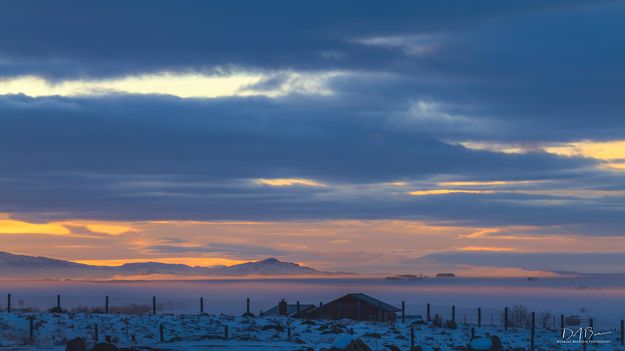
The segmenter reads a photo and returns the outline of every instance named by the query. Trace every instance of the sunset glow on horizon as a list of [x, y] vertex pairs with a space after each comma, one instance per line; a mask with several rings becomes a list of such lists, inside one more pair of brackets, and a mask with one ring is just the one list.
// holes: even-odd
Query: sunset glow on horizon
[[[126, 263], [155, 262], [196, 266], [231, 265], [274, 257], [289, 262], [305, 262], [315, 268], [328, 271], [343, 270], [365, 273], [382, 273], [389, 270], [401, 270], [404, 264], [397, 264], [398, 260], [406, 262], [440, 252], [467, 252], [524, 253], [537, 252], [566, 253], [578, 250], [611, 252], [625, 249], [625, 239], [618, 237], [597, 239], [573, 235], [557, 227], [544, 229], [539, 226], [522, 226], [478, 228], [450, 223], [431, 223], [413, 220], [362, 220], [234, 222], [170, 221], [106, 222], [106, 228], [133, 228], [120, 233], [113, 230], [109, 233], [80, 230], [96, 222], [85, 220], [39, 223], [4, 219], [0, 221], [0, 236], [3, 242], [3, 250], [16, 253], [37, 255], [91, 265], [118, 266]], [[443, 264], [433, 263], [421, 267], [422, 272], [432, 272], [445, 269]], [[17, 234], [13, 222], [21, 223], [19, 228], [29, 229]], [[467, 274], [474, 274], [477, 267], [460, 269]], [[62, 236], [51, 230], [33, 230], [51, 228], [62, 231]]]

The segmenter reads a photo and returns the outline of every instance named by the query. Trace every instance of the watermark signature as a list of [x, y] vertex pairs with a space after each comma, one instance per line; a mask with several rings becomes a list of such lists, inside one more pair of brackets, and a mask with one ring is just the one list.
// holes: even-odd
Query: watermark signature
[[606, 331], [600, 332], [596, 331], [591, 327], [581, 327], [576, 329], [568, 328], [563, 328], [562, 331], [561, 338], [557, 342], [561, 344], [604, 344], [609, 343], [612, 341], [601, 337], [613, 333], [610, 331]]

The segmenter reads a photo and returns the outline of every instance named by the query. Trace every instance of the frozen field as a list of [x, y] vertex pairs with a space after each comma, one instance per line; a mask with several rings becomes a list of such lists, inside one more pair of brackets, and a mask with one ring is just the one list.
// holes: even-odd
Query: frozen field
[[[1, 313], [0, 318], [0, 343], [2, 350], [64, 350], [66, 340], [81, 336], [93, 342], [97, 323], [100, 342], [107, 337], [118, 346], [149, 347], [166, 350], [305, 350], [309, 347], [316, 351], [328, 348], [342, 338], [360, 338], [367, 343], [372, 350], [410, 350], [410, 324], [398, 323], [354, 322], [348, 320], [332, 321], [316, 321], [281, 318], [248, 318], [228, 316], [198, 315], [128, 315], [73, 313], [54, 314], [46, 313]], [[415, 325], [415, 344], [426, 350], [456, 350], [468, 344], [472, 327], [460, 323], [457, 329], [439, 328], [429, 324]], [[528, 329], [512, 328], [506, 331], [501, 328], [484, 327], [475, 329], [476, 336], [496, 335], [500, 337], [506, 350], [515, 348], [528, 350], [530, 334]], [[557, 332], [539, 329], [536, 338], [536, 350], [581, 350], [581, 344], [559, 344]], [[592, 350], [624, 350], [617, 338], [617, 333], [597, 337], [597, 343], [591, 345]], [[33, 341], [29, 340], [29, 318], [35, 318]], [[163, 342], [160, 341], [160, 325], [163, 325]], [[226, 326], [228, 330], [227, 340], [225, 334]]]
[[[578, 315], [584, 328], [593, 318], [595, 331], [608, 333], [596, 338], [589, 350], [625, 350], [620, 344], [619, 322], [625, 317], [625, 279], [619, 276], [595, 276], [576, 278], [543, 278], [535, 282], [521, 278], [491, 279], [481, 278], [429, 279], [409, 281], [387, 281], [380, 279], [291, 279], [180, 281], [125, 281], [103, 282], [63, 281], [0, 281], [0, 317], [0, 350], [64, 350], [64, 342], [79, 335], [93, 341], [94, 327], [97, 323], [101, 342], [107, 335], [119, 346], [147, 346], [165, 350], [302, 350], [311, 347], [316, 351], [328, 348], [343, 334], [361, 338], [374, 350], [409, 350], [409, 324], [417, 315], [426, 316], [426, 303], [431, 303], [432, 315], [438, 314], [445, 320], [450, 319], [451, 305], [456, 307], [457, 329], [439, 328], [430, 324], [417, 326], [415, 342], [424, 349], [456, 350], [467, 345], [473, 327], [477, 336], [498, 335], [508, 351], [515, 347], [528, 349], [530, 330], [526, 328], [503, 329], [503, 308], [521, 305], [536, 313], [536, 350], [583, 350], [579, 343], [559, 344], [559, 315]], [[308, 322], [278, 318], [264, 318], [244, 319], [239, 317], [245, 310], [247, 296], [251, 298], [251, 311], [256, 314], [273, 306], [283, 297], [290, 303], [300, 302], [316, 304], [333, 300], [345, 293], [363, 292], [399, 307], [405, 301], [407, 322], [394, 324], [341, 321], [320, 321]], [[110, 297], [111, 314], [91, 314], [78, 311], [103, 309], [106, 295]], [[57, 294], [61, 295], [62, 308], [73, 313], [53, 314], [43, 312], [56, 305]], [[6, 297], [9, 292], [12, 296], [13, 313], [6, 313]], [[29, 317], [34, 317], [34, 334], [32, 344], [29, 338]], [[157, 315], [152, 315], [152, 295], [157, 297]], [[477, 328], [477, 306], [482, 308], [481, 328]], [[204, 301], [204, 311], [211, 315], [199, 315], [200, 296]], [[160, 341], [159, 326], [163, 324], [164, 342]], [[224, 326], [228, 326], [228, 339], [224, 338]]]

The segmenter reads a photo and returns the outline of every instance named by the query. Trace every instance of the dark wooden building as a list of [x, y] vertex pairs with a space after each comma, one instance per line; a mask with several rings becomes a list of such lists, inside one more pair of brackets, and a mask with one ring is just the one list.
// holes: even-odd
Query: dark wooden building
[[305, 318], [305, 313], [315, 308], [316, 306], [312, 304], [298, 304], [300, 303], [293, 304], [289, 304], [283, 299], [277, 305], [266, 311], [262, 312], [261, 316], [279, 316], [295, 318]]
[[394, 321], [396, 317], [396, 313], [401, 311], [400, 309], [384, 302], [362, 293], [357, 293], [353, 294], [348, 294], [330, 302], [305, 312], [305, 316], [312, 319], [346, 319], [370, 321]]

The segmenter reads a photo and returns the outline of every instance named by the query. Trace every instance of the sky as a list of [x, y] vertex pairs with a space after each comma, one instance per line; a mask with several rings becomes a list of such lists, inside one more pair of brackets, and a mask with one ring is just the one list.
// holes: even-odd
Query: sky
[[0, 250], [99, 264], [150, 260], [198, 265], [229, 264], [271, 257], [328, 270], [411, 273], [442, 270], [485, 272], [497, 269], [625, 272], [625, 142], [625, 4], [619, 1], [386, 1], [133, 1], [17, 1], [0, 2]]

